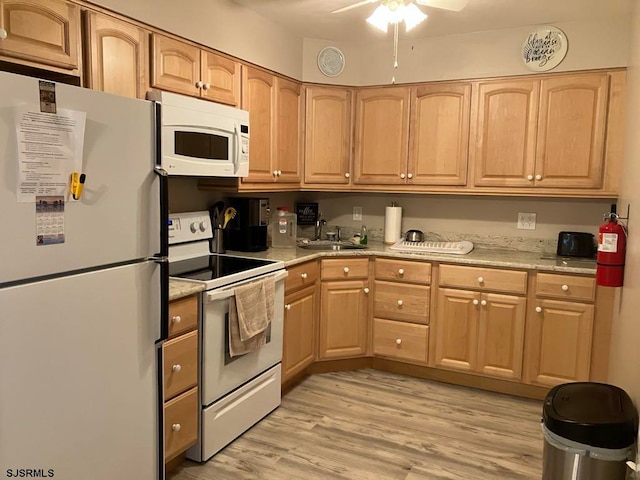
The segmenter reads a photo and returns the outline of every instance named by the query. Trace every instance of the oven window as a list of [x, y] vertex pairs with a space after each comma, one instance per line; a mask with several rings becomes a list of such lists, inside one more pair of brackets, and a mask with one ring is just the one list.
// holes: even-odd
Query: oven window
[[175, 131], [175, 153], [186, 157], [219, 160], [229, 160], [229, 138], [225, 136], [198, 132], [179, 131]]
[[[230, 356], [229, 337], [229, 315], [227, 312], [225, 315], [225, 320], [224, 324], [225, 328], [225, 332], [224, 336], [225, 342], [225, 357], [224, 364], [228, 365], [233, 362], [244, 357], [245, 355], [249, 355], [251, 353], [256, 353], [260, 351], [252, 352], [246, 354], [233, 357]], [[266, 330], [266, 344], [269, 344], [271, 340], [271, 324], [269, 324]]]

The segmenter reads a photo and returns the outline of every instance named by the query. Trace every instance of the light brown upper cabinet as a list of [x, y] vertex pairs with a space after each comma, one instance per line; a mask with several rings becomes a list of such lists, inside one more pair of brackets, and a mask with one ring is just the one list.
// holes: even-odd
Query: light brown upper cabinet
[[408, 146], [410, 93], [409, 87], [389, 87], [358, 90], [356, 96], [356, 117], [354, 175], [353, 183], [368, 185], [401, 185], [406, 183]]
[[411, 120], [409, 130], [410, 143], [407, 176], [408, 183], [416, 185], [466, 185], [468, 155], [471, 90], [471, 83], [452, 83], [417, 86], [411, 90]]
[[149, 82], [148, 57], [148, 40], [149, 32], [134, 25], [97, 12], [85, 11], [84, 16], [86, 35], [85, 39], [86, 77], [86, 86], [93, 89], [124, 96], [144, 99]]
[[474, 186], [504, 187], [599, 188], [602, 184], [604, 165], [604, 145], [606, 124], [609, 75], [605, 73], [563, 75], [540, 80], [530, 79], [479, 82], [474, 84], [470, 158], [474, 166]]
[[352, 89], [309, 86], [305, 88], [306, 104], [304, 174], [304, 182], [310, 184], [317, 184], [341, 186], [350, 184], [351, 170], [351, 161], [353, 98]]
[[287, 184], [300, 182], [300, 160], [302, 153], [301, 130], [302, 112], [301, 85], [275, 76], [267, 72], [243, 65], [243, 85], [242, 108], [250, 112], [250, 163], [249, 176], [242, 179], [242, 184], [263, 183], [278, 183]]
[[354, 184], [373, 185], [436, 185], [445, 186], [466, 185], [467, 171], [471, 89], [470, 83], [444, 83], [414, 87], [391, 87], [358, 91], [356, 104], [355, 175]]
[[79, 67], [80, 45], [80, 10], [77, 5], [57, 0], [0, 0], [0, 55], [50, 67], [55, 67], [65, 70], [77, 71]]
[[240, 67], [239, 63], [217, 54], [177, 40], [157, 34], [153, 34], [152, 41], [152, 87], [204, 98], [238, 107], [240, 103]]

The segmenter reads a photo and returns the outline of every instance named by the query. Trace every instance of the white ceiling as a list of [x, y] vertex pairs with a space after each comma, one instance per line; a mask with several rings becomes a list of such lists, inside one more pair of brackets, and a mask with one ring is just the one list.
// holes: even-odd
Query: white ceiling
[[[407, 35], [415, 38], [510, 28], [530, 25], [553, 24], [571, 21], [585, 21], [616, 17], [629, 14], [634, 0], [469, 0], [467, 7], [460, 12], [453, 12], [424, 7], [419, 7], [430, 17]], [[233, 0], [237, 3], [269, 19], [301, 37], [338, 41], [361, 42], [378, 38], [383, 34], [367, 24], [366, 18], [376, 7], [378, 3], [367, 5], [338, 14], [330, 14], [332, 10], [353, 4], [358, 0]]]

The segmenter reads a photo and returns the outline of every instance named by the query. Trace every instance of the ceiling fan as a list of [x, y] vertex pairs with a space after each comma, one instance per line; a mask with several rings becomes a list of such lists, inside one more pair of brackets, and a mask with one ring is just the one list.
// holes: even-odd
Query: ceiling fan
[[[414, 0], [419, 5], [457, 12], [462, 10], [467, 4], [469, 0]], [[388, 6], [390, 9], [394, 9], [392, 4], [404, 4], [405, 0], [362, 0], [342, 8], [336, 9], [330, 13], [340, 13], [369, 4], [380, 2], [384, 5]]]

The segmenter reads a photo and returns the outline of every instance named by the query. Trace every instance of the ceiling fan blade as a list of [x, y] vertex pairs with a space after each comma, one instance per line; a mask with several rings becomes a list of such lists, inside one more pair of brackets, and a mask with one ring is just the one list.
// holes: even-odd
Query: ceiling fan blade
[[417, 4], [429, 7], [458, 12], [465, 8], [468, 3], [468, 0], [415, 0]]
[[341, 13], [361, 6], [379, 1], [380, 0], [363, 0], [345, 7], [334, 10], [330, 13]]

